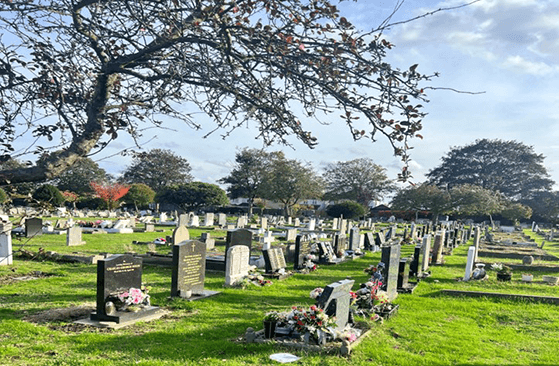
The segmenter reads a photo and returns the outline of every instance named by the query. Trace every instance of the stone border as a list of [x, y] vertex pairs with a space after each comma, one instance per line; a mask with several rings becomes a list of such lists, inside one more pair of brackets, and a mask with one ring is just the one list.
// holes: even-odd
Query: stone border
[[87, 325], [100, 328], [120, 329], [134, 324], [138, 322], [145, 322], [161, 318], [161, 317], [170, 313], [169, 311], [159, 308], [154, 313], [144, 317], [124, 322], [119, 323], [110, 321], [101, 321], [91, 320], [90, 317], [85, 318], [74, 321], [73, 323]]
[[[318, 353], [339, 353], [342, 355], [349, 355], [352, 349], [358, 345], [367, 337], [372, 333], [372, 328], [368, 325], [364, 325], [368, 328], [363, 329], [363, 333], [353, 343], [341, 342], [343, 341], [330, 342], [325, 345], [320, 345], [305, 343], [300, 341], [285, 339], [268, 339], [264, 338], [264, 329], [255, 332], [255, 336], [254, 343], [265, 344], [271, 344], [290, 349], [294, 349]], [[245, 337], [243, 337], [244, 342], [247, 342]]]
[[484, 297], [501, 298], [515, 300], [525, 300], [538, 302], [550, 304], [559, 305], [559, 297], [543, 296], [534, 295], [512, 294], [485, 292], [471, 291], [449, 290], [445, 289], [440, 292], [447, 295], [456, 296], [479, 297]]

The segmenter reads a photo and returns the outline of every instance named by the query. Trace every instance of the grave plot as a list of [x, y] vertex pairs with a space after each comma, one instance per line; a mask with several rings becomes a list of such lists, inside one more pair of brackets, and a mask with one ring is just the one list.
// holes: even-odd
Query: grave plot
[[147, 289], [142, 288], [141, 278], [142, 274], [142, 260], [129, 255], [114, 255], [106, 259], [99, 260], [97, 264], [97, 284], [96, 311], [87, 319], [78, 320], [77, 323], [86, 324], [98, 327], [108, 327], [117, 328], [129, 325], [139, 321], [146, 321], [159, 318], [166, 313], [158, 307], [151, 306]]
[[270, 312], [266, 314], [263, 320], [264, 329], [255, 332], [253, 328], [248, 328], [243, 340], [248, 343], [266, 343], [271, 342], [281, 347], [294, 348], [322, 352], [334, 352], [346, 355], [365, 338], [370, 330], [369, 325], [364, 322], [355, 322], [351, 308], [354, 298], [351, 292], [354, 281], [346, 279], [329, 284], [324, 289], [318, 288], [310, 296], [316, 299], [316, 304], [309, 307], [295, 306], [289, 311], [283, 313], [275, 312]]

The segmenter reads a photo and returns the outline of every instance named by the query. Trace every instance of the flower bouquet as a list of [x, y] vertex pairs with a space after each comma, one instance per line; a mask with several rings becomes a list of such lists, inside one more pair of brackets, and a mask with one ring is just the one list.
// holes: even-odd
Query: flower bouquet
[[150, 297], [148, 293], [151, 288], [143, 286], [141, 289], [133, 288], [115, 293], [110, 295], [105, 305], [108, 314], [109, 314], [115, 311], [126, 311], [135, 312], [141, 310], [142, 307], [150, 306]]
[[306, 337], [305, 341], [310, 341], [311, 339], [317, 343], [322, 344], [326, 342], [326, 337], [335, 338], [336, 334], [334, 329], [336, 325], [336, 321], [335, 317], [331, 317], [324, 313], [324, 310], [313, 305], [307, 309], [303, 307], [293, 306], [291, 311], [286, 318], [287, 323], [297, 331], [301, 336]]

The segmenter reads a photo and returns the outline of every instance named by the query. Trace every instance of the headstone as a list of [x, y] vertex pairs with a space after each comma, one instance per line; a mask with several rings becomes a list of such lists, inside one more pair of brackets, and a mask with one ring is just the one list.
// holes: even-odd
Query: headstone
[[375, 241], [376, 245], [381, 246], [385, 244], [386, 242], [386, 236], [384, 232], [382, 231], [378, 231], [380, 232], [375, 233]]
[[11, 235], [12, 226], [13, 226], [11, 222], [4, 222], [0, 224], [0, 265], [12, 265], [13, 263], [12, 238]]
[[440, 231], [435, 236], [433, 247], [432, 261], [430, 261], [434, 264], [442, 264], [443, 262], [443, 237]]
[[210, 227], [214, 225], [214, 213], [206, 213], [204, 217], [204, 221], [203, 226], [206, 227]]
[[190, 239], [189, 231], [186, 226], [178, 226], [173, 230], [172, 237], [172, 244], [176, 245], [182, 242]]
[[386, 245], [381, 248], [382, 252], [381, 256], [381, 260], [385, 265], [383, 276], [385, 282], [386, 282], [383, 286], [386, 290], [389, 300], [391, 301], [397, 297], [397, 286], [399, 269], [400, 253], [401, 248], [400, 244], [395, 244], [391, 245]]
[[295, 218], [294, 222], [294, 226], [297, 227], [301, 226], [300, 225], [300, 220], [299, 218]]
[[356, 226], [350, 230], [349, 245], [349, 250], [351, 250], [355, 252], [361, 250], [361, 241], [360, 243], [361, 237], [359, 228]]
[[183, 226], [184, 227], [188, 226], [189, 222], [189, 215], [187, 214], [180, 214], [177, 219], [176, 222], [176, 226], [179, 227]]
[[297, 234], [297, 229], [296, 229], [288, 228], [290, 229], [286, 229], [286, 241], [292, 241], [296, 240]]
[[347, 238], [345, 234], [335, 234], [334, 237], [334, 250], [336, 254], [336, 255], [340, 256], [341, 255], [345, 255], [345, 251], [348, 249], [347, 244]]
[[218, 225], [223, 228], [227, 226], [227, 218], [226, 214], [222, 213], [219, 213], [218, 216]]
[[339, 223], [338, 222], [338, 218], [334, 218], [332, 224], [332, 229], [334, 230], [338, 230], [339, 226], [338, 228]]
[[74, 226], [67, 229], [66, 245], [69, 246], [77, 246], [85, 244], [85, 243], [82, 239], [82, 228], [78, 226]]
[[138, 312], [115, 311], [109, 306], [108, 301], [110, 297], [122, 291], [128, 291], [130, 288], [141, 289], [142, 283], [142, 259], [126, 254], [118, 254], [107, 258], [98, 260], [97, 265], [97, 287], [96, 312], [91, 314], [91, 320], [100, 321], [110, 321], [120, 323], [133, 320], [137, 320], [159, 309], [155, 307], [150, 307]]
[[413, 257], [410, 263], [410, 267], [409, 276], [416, 277], [418, 277], [417, 276], [419, 272], [419, 268], [422, 246], [423, 245], [419, 244], [415, 246], [414, 251]]
[[204, 290], [205, 271], [206, 261], [206, 244], [195, 240], [188, 240], [173, 246], [173, 258], [171, 278], [171, 296], [189, 299], [193, 296], [202, 296], [207, 295]]
[[410, 262], [409, 258], [401, 258], [399, 264], [399, 268], [397, 284], [397, 288], [400, 289], [407, 289], [409, 285]]
[[188, 225], [191, 227], [198, 227], [200, 226], [199, 222], [199, 218], [198, 216], [194, 214], [190, 214], [189, 217], [189, 221]]
[[332, 247], [331, 243], [327, 242], [320, 242], [318, 243], [319, 255], [319, 259], [320, 263], [334, 263], [336, 258], [336, 256], [333, 248]]
[[248, 275], [249, 269], [249, 264], [250, 250], [247, 246], [243, 245], [235, 245], [230, 247], [227, 251], [226, 259], [225, 280], [225, 286], [233, 286], [237, 284], [242, 278]]
[[296, 238], [295, 250], [294, 259], [294, 270], [299, 270], [304, 268], [305, 257], [311, 253], [312, 246], [310, 238], [308, 235], [298, 235]]
[[266, 217], [261, 217], [260, 220], [260, 226], [262, 230], [268, 230], [268, 221]]
[[226, 240], [225, 253], [225, 263], [227, 263], [228, 250], [232, 247], [238, 245], [246, 246], [249, 250], [249, 257], [251, 252], [252, 244], [252, 235], [253, 235], [251, 231], [246, 229], [234, 229], [236, 230], [231, 230], [227, 232]]
[[159, 216], [159, 221], [162, 225], [163, 224], [167, 221], [167, 214], [165, 212], [161, 212]]
[[146, 223], [145, 222], [144, 227], [145, 232], [153, 232], [155, 231], [155, 227], [154, 224], [150, 223]]
[[476, 226], [474, 230], [474, 245], [475, 249], [474, 262], [477, 262], [478, 260], [478, 255], [480, 242], [481, 236], [481, 228], [478, 226]]
[[33, 237], [38, 235], [42, 235], [42, 233], [43, 223], [41, 218], [29, 218], [25, 220], [25, 236], [28, 238]]
[[308, 229], [310, 231], [314, 231], [316, 228], [316, 219], [313, 218], [309, 220]]
[[214, 239], [210, 237], [210, 233], [204, 232], [206, 233], [201, 233], [201, 241], [206, 244], [206, 250], [210, 250], [214, 248], [215, 248], [215, 239]]
[[336, 331], [343, 331], [348, 323], [349, 319], [350, 305], [351, 297], [349, 293], [355, 281], [351, 280], [345, 279], [326, 286], [322, 294], [318, 299], [317, 304], [318, 307], [324, 309], [325, 315], [336, 317]]
[[471, 279], [473, 271], [474, 266], [475, 248], [474, 246], [470, 246], [468, 249], [467, 260], [465, 272], [464, 281], [468, 281]]
[[348, 224], [347, 220], [343, 219], [341, 219], [340, 222], [340, 233], [345, 234], [347, 230], [347, 226]]
[[375, 249], [375, 241], [374, 236], [372, 232], [368, 232], [364, 234], [364, 246], [365, 250], [374, 251]]
[[271, 273], [275, 273], [281, 270], [285, 270], [286, 266], [285, 258], [283, 252], [280, 248], [276, 247], [262, 251], [265, 263], [265, 269], [266, 273], [270, 274]]

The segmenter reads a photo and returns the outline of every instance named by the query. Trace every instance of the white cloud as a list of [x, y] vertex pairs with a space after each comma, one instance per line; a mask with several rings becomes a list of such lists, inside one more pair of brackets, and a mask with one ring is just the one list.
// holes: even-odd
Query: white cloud
[[533, 62], [526, 59], [520, 56], [516, 55], [517, 56], [509, 56], [502, 65], [513, 70], [520, 73], [525, 73], [542, 76], [550, 74], [556, 71], [556, 69], [542, 62]]

